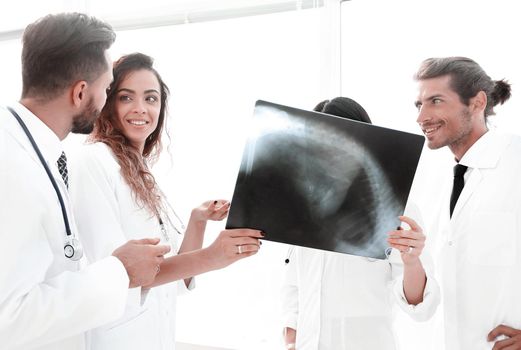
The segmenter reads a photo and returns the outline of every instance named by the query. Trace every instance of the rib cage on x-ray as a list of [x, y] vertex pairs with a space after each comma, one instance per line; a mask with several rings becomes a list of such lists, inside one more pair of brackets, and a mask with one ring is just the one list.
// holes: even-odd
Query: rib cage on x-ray
[[[404, 143], [383, 139], [371, 140], [378, 144], [375, 148], [367, 144], [367, 136], [376, 136], [374, 130], [388, 134], [389, 130], [312, 112], [303, 111], [260, 101], [256, 107], [251, 130], [244, 154], [233, 198], [227, 228], [248, 227], [265, 230], [268, 240], [376, 258], [384, 258], [387, 246], [386, 235], [399, 224], [397, 216], [402, 215], [423, 142], [422, 136], [406, 134], [414, 140], [412, 145], [404, 144], [411, 156], [400, 155], [403, 165], [381, 160], [387, 157], [396, 157], [393, 153], [401, 150], [388, 148]], [[389, 165], [393, 171], [401, 169], [404, 173], [389, 175]]]

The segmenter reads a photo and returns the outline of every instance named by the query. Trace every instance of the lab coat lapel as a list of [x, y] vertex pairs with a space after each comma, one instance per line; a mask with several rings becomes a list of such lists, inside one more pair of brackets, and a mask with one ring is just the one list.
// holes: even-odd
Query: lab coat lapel
[[490, 132], [483, 137], [484, 138], [479, 140], [477, 144], [471, 148], [465, 156], [461, 159], [462, 164], [467, 165], [472, 168], [472, 172], [467, 180], [456, 205], [452, 217], [453, 220], [458, 217], [461, 210], [467, 205], [469, 200], [477, 189], [483, 179], [483, 171], [497, 167], [501, 155], [510, 142], [510, 138], [503, 137], [499, 137], [494, 133]]
[[453, 212], [452, 219], [456, 219], [459, 213], [466, 204], [473, 194], [478, 187], [483, 177], [481, 172], [479, 168], [477, 168], [472, 170], [472, 172], [467, 181], [459, 197]]

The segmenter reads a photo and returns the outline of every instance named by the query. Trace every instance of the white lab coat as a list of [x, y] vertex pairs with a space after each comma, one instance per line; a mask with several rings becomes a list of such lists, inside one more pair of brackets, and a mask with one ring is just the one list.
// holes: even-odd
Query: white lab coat
[[479, 350], [492, 349], [494, 342], [487, 342], [487, 334], [501, 323], [521, 330], [521, 138], [517, 136], [502, 135], [490, 130], [476, 142], [464, 155], [460, 163], [469, 167], [465, 176], [465, 185], [453, 213], [452, 219], [449, 219], [449, 201], [452, 184], [451, 168], [447, 170], [444, 205], [440, 210], [439, 225], [440, 283], [442, 287], [444, 304], [445, 336], [447, 350]]
[[[102, 143], [84, 145], [73, 158], [71, 165], [71, 190], [78, 227], [82, 234], [85, 252], [89, 259], [97, 261], [109, 255], [115, 247], [128, 240], [145, 238], [160, 237], [163, 244], [172, 244], [172, 253], [177, 252], [177, 242], [179, 234], [170, 226], [168, 230], [168, 243], [163, 235], [157, 218], [137, 204], [129, 186], [120, 174], [120, 167], [110, 148]], [[174, 349], [176, 296], [178, 283], [174, 282], [150, 290], [130, 289], [124, 316], [120, 319], [90, 332], [89, 340], [93, 350], [118, 349], [132, 350], [145, 349], [149, 350]], [[179, 287], [184, 289], [184, 283], [180, 282]], [[192, 278], [190, 289], [194, 287]], [[163, 221], [167, 222], [163, 216]]]
[[[117, 258], [110, 257], [88, 266], [84, 258], [77, 262], [72, 261], [64, 256], [65, 228], [60, 205], [55, 191], [27, 137], [13, 115], [2, 106], [0, 110], [0, 327], [0, 348], [5, 349], [54, 349], [80, 350], [85, 348], [85, 331], [117, 318], [123, 313], [129, 282], [125, 268]], [[56, 162], [62, 152], [60, 140], [45, 124], [22, 105], [16, 103], [11, 105], [24, 121], [31, 132], [58, 184], [65, 202], [72, 231], [77, 233], [65, 185], [57, 169]]]
[[342, 349], [371, 350], [396, 350], [393, 323], [396, 304], [413, 318], [420, 321], [426, 320], [433, 315], [440, 300], [440, 291], [432, 273], [432, 262], [426, 252], [421, 259], [427, 274], [427, 280], [423, 302], [415, 306], [408, 304], [403, 293], [403, 265], [399, 252], [394, 249], [387, 260], [374, 259], [301, 247], [295, 247], [289, 257], [282, 293], [283, 327], [289, 327], [297, 330], [296, 349], [301, 350], [338, 350]]

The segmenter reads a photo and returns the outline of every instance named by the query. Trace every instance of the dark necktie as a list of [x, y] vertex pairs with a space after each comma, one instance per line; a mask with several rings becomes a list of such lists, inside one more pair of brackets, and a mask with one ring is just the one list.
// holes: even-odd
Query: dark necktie
[[457, 163], [454, 167], [454, 174], [453, 187], [450, 199], [450, 217], [452, 217], [452, 214], [458, 199], [464, 186], [464, 175], [468, 167]]
[[68, 189], [68, 175], [67, 164], [67, 160], [66, 156], [64, 152], [63, 151], [57, 162], [58, 169], [61, 176], [62, 176], [63, 180], [67, 187]]

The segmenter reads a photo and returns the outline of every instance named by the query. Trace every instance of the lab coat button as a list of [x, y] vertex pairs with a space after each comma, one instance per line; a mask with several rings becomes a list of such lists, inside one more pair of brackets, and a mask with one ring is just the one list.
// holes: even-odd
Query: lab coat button
[[448, 241], [448, 245], [451, 246], [453, 245], [453, 241]]

